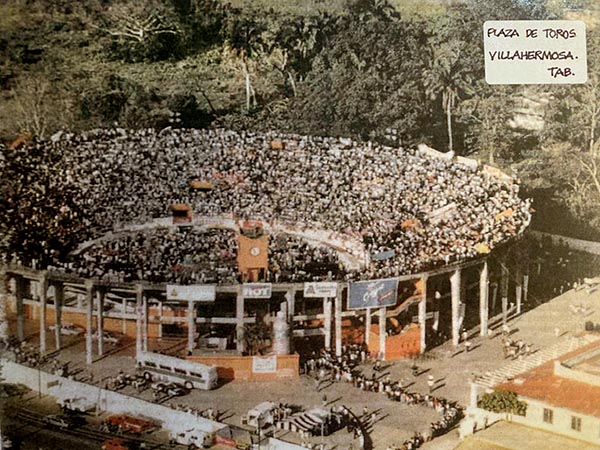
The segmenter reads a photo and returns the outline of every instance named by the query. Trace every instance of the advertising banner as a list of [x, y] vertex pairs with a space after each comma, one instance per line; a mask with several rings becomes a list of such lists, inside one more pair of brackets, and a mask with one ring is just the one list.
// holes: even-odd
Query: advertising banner
[[272, 283], [247, 283], [243, 285], [243, 298], [271, 298], [272, 288]]
[[172, 285], [168, 284], [166, 290], [166, 297], [167, 301], [188, 301], [211, 302], [215, 301], [216, 295], [216, 285]]
[[336, 296], [337, 292], [337, 283], [333, 282], [310, 282], [304, 284], [304, 298], [332, 298]]
[[349, 284], [348, 309], [354, 309], [375, 308], [394, 305], [397, 299], [398, 278], [384, 279], [358, 282]]

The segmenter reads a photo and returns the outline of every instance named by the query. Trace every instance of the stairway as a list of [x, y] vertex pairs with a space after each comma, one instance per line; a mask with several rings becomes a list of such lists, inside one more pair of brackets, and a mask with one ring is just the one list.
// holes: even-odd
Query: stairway
[[549, 347], [540, 350], [535, 353], [520, 359], [514, 360], [494, 371], [485, 374], [478, 377], [475, 381], [477, 385], [487, 388], [493, 388], [494, 386], [514, 378], [519, 374], [523, 373], [567, 354], [594, 342], [600, 341], [600, 334], [585, 334], [580, 336], [571, 336], [563, 339]]

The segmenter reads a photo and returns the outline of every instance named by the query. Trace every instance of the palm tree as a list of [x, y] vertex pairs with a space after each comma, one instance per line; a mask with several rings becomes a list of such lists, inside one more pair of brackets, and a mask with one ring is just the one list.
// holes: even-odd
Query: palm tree
[[231, 24], [232, 30], [230, 31], [229, 44], [237, 57], [239, 62], [245, 79], [246, 93], [246, 111], [249, 112], [251, 108], [256, 106], [256, 98], [254, 89], [252, 85], [250, 76], [249, 63], [255, 55], [260, 54], [263, 46], [262, 37], [264, 30], [264, 25], [253, 17], [249, 17], [235, 22]]
[[448, 41], [440, 44], [432, 49], [433, 58], [429, 68], [425, 70], [424, 78], [424, 82], [427, 94], [432, 100], [436, 100], [441, 97], [442, 107], [446, 116], [448, 140], [448, 147], [449, 151], [453, 151], [452, 115], [457, 103], [462, 93], [469, 91], [472, 77], [467, 67], [462, 60], [463, 47], [464, 43], [457, 41]]

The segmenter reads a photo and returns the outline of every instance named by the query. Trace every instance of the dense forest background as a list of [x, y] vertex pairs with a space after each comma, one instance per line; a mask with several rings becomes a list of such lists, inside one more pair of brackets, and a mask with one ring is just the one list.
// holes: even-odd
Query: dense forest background
[[[535, 227], [579, 237], [599, 239], [600, 235], [600, 32], [595, 25], [600, 16], [600, 5], [594, 0], [289, 0], [278, 2], [271, 0], [122, 0], [3, 0], [0, 7], [0, 140], [7, 143], [24, 134], [44, 140], [60, 129], [79, 131], [100, 127], [221, 127], [257, 130], [275, 129], [303, 134], [345, 136], [407, 146], [423, 142], [443, 151], [449, 150], [498, 166], [522, 180], [527, 194], [535, 198]], [[587, 21], [589, 80], [585, 85], [489, 86], [484, 79], [482, 25], [486, 20], [579, 19]]]

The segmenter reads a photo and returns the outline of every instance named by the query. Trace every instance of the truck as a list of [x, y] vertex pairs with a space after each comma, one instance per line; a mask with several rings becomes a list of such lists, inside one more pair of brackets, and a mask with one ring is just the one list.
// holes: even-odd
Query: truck
[[193, 446], [197, 448], [208, 448], [212, 446], [214, 439], [214, 435], [205, 431], [195, 428], [191, 428], [193, 429], [182, 430], [178, 432], [172, 432], [170, 435], [170, 440], [180, 445]]
[[104, 422], [109, 429], [115, 429], [122, 432], [127, 431], [136, 434], [140, 434], [154, 429], [157, 425], [152, 421], [144, 419], [123, 414], [118, 415], [113, 415], [108, 417]]

